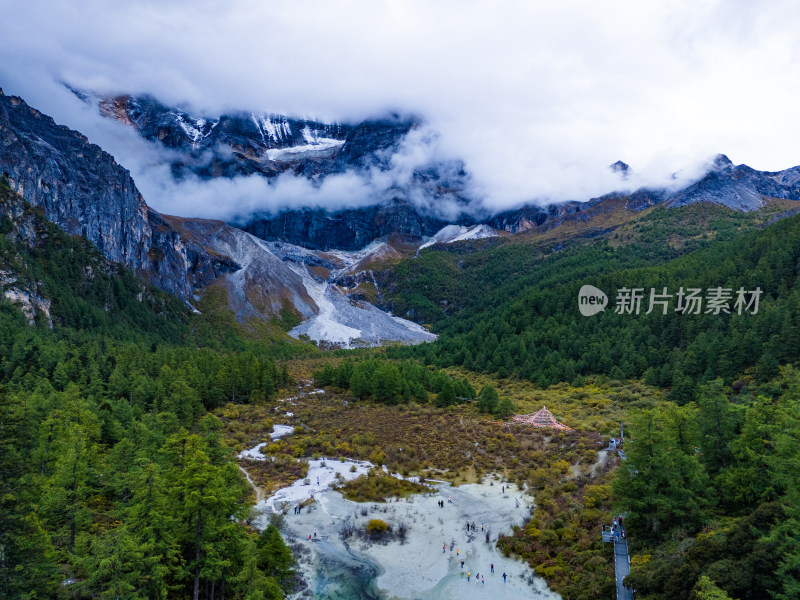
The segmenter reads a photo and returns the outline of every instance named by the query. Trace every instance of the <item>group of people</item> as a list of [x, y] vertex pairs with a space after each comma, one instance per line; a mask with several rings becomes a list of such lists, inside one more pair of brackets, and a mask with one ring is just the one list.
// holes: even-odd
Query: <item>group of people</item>
[[[465, 523], [466, 531], [468, 532], [477, 530], [476, 522], [467, 520]], [[483, 584], [485, 584], [485, 577], [476, 572], [474, 577], [476, 581], [479, 581]], [[468, 569], [466, 572], [467, 581], [471, 581], [472, 577], [471, 573]], [[494, 564], [490, 562], [490, 573], [494, 575]], [[465, 560], [461, 558], [460, 567], [464, 569]], [[505, 583], [507, 579], [507, 575], [504, 571], [502, 576]], [[485, 531], [485, 524], [481, 523], [481, 531]], [[459, 557], [460, 549], [456, 549], [457, 556]], [[445, 552], [446, 544], [443, 544], [443, 552]]]
[[622, 518], [620, 515], [616, 520], [612, 522], [611, 532], [613, 537], [615, 541], [619, 541], [621, 537], [621, 539], [626, 540], [626, 535], [624, 530], [622, 527]]
[[[477, 531], [475, 522], [470, 523], [468, 520], [466, 523], [466, 530], [467, 532], [472, 531]], [[485, 526], [482, 522], [481, 527], [481, 531], [483, 532], [485, 528]]]
[[[485, 584], [485, 577], [476, 572], [475, 577], [476, 582], [479, 581], [483, 584]], [[469, 570], [466, 573], [468, 583], [471, 580], [471, 574]], [[494, 565], [495, 564], [491, 563], [490, 568], [490, 573], [494, 575]], [[508, 581], [507, 580], [507, 575], [504, 571], [502, 575], [504, 582]], [[461, 564], [462, 569], [465, 563], [462, 559]]]

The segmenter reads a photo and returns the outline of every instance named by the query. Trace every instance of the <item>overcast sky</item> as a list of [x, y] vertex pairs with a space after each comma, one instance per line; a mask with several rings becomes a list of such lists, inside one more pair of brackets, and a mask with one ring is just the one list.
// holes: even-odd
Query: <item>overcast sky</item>
[[[278, 112], [323, 119], [356, 120], [392, 109], [421, 114], [439, 134], [435, 153], [465, 159], [485, 205], [499, 209], [534, 200], [588, 199], [621, 185], [606, 166], [620, 158], [631, 164], [638, 174], [635, 184], [665, 182], [675, 171], [692, 178], [711, 155], [724, 151], [733, 161], [764, 170], [778, 170], [800, 164], [800, 2], [681, 0], [578, 2], [433, 0], [218, 1], [57, 2], [0, 0], [0, 87], [103, 143], [136, 175], [146, 176], [105, 133], [53, 82], [60, 81], [106, 93], [151, 93], [166, 103], [185, 104], [210, 115], [232, 109]], [[161, 198], [146, 197], [149, 203], [168, 212], [181, 190], [172, 190]], [[159, 188], [137, 180], [140, 187], [157, 196]], [[291, 205], [291, 186], [281, 199]]]

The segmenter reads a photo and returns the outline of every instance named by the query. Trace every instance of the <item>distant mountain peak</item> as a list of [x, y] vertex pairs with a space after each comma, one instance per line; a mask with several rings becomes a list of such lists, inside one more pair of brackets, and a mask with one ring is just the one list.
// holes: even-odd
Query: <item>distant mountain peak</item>
[[733, 166], [733, 162], [729, 158], [727, 155], [720, 153], [715, 156], [712, 165], [712, 170], [716, 170], [718, 171]]
[[608, 166], [612, 171], [616, 173], [620, 173], [624, 178], [629, 174], [630, 170], [630, 166], [626, 163], [620, 160], [619, 160], [614, 163]]

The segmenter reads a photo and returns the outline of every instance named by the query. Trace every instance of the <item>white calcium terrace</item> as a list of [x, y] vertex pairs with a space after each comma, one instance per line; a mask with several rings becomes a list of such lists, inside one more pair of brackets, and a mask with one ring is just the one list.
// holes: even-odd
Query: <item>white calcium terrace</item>
[[307, 476], [294, 482], [291, 486], [283, 488], [257, 506], [258, 510], [270, 512], [285, 512], [293, 505], [299, 504], [311, 498], [318, 503], [323, 512], [327, 512], [326, 507], [328, 499], [323, 492], [331, 492], [333, 484], [353, 480], [367, 472], [375, 466], [366, 461], [338, 460], [308, 460], [309, 467]]
[[[483, 482], [455, 487], [439, 481], [435, 493], [411, 496], [406, 499], [393, 499], [386, 503], [357, 503], [346, 500], [330, 486], [338, 480], [350, 480], [369, 471], [371, 463], [354, 461], [310, 460], [308, 476], [257, 504], [260, 526], [265, 527], [271, 512], [287, 512], [283, 533], [289, 543], [305, 545], [311, 553], [300, 553], [299, 571], [316, 597], [357, 597], [365, 590], [375, 591], [394, 599], [445, 600], [469, 597], [513, 600], [558, 599], [524, 562], [504, 557], [495, 545], [498, 534], [511, 532], [513, 525], [522, 525], [531, 514], [533, 499], [521, 490], [498, 479], [486, 478]], [[345, 525], [361, 531], [372, 518], [383, 519], [396, 531], [401, 523], [407, 528], [406, 541], [372, 542], [354, 535], [344, 540], [339, 535]], [[292, 508], [311, 498], [315, 501], [298, 514]], [[339, 560], [338, 570], [332, 569], [331, 563]], [[485, 542], [487, 530], [490, 534], [490, 543]]]
[[[244, 450], [238, 454], [238, 458], [242, 459], [257, 460], [265, 460], [265, 457], [260, 450], [267, 445], [267, 442], [261, 442], [252, 448]], [[289, 435], [294, 432], [294, 427], [289, 425], [273, 425], [273, 429], [270, 435], [270, 439], [274, 441], [284, 436]]]

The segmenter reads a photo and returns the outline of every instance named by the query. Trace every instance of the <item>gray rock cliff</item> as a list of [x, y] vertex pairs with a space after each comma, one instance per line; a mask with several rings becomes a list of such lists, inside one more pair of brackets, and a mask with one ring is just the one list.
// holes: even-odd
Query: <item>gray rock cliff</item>
[[79, 133], [56, 123], [17, 97], [7, 96], [0, 92], [0, 175], [5, 175], [13, 189], [33, 205], [43, 209], [46, 217], [69, 233], [84, 236], [96, 245], [106, 258], [127, 266], [166, 291], [188, 299], [194, 289], [205, 287], [221, 274], [239, 268], [230, 258], [213, 254], [186, 238], [157, 212], [148, 207], [127, 170], [118, 164], [113, 157]]

